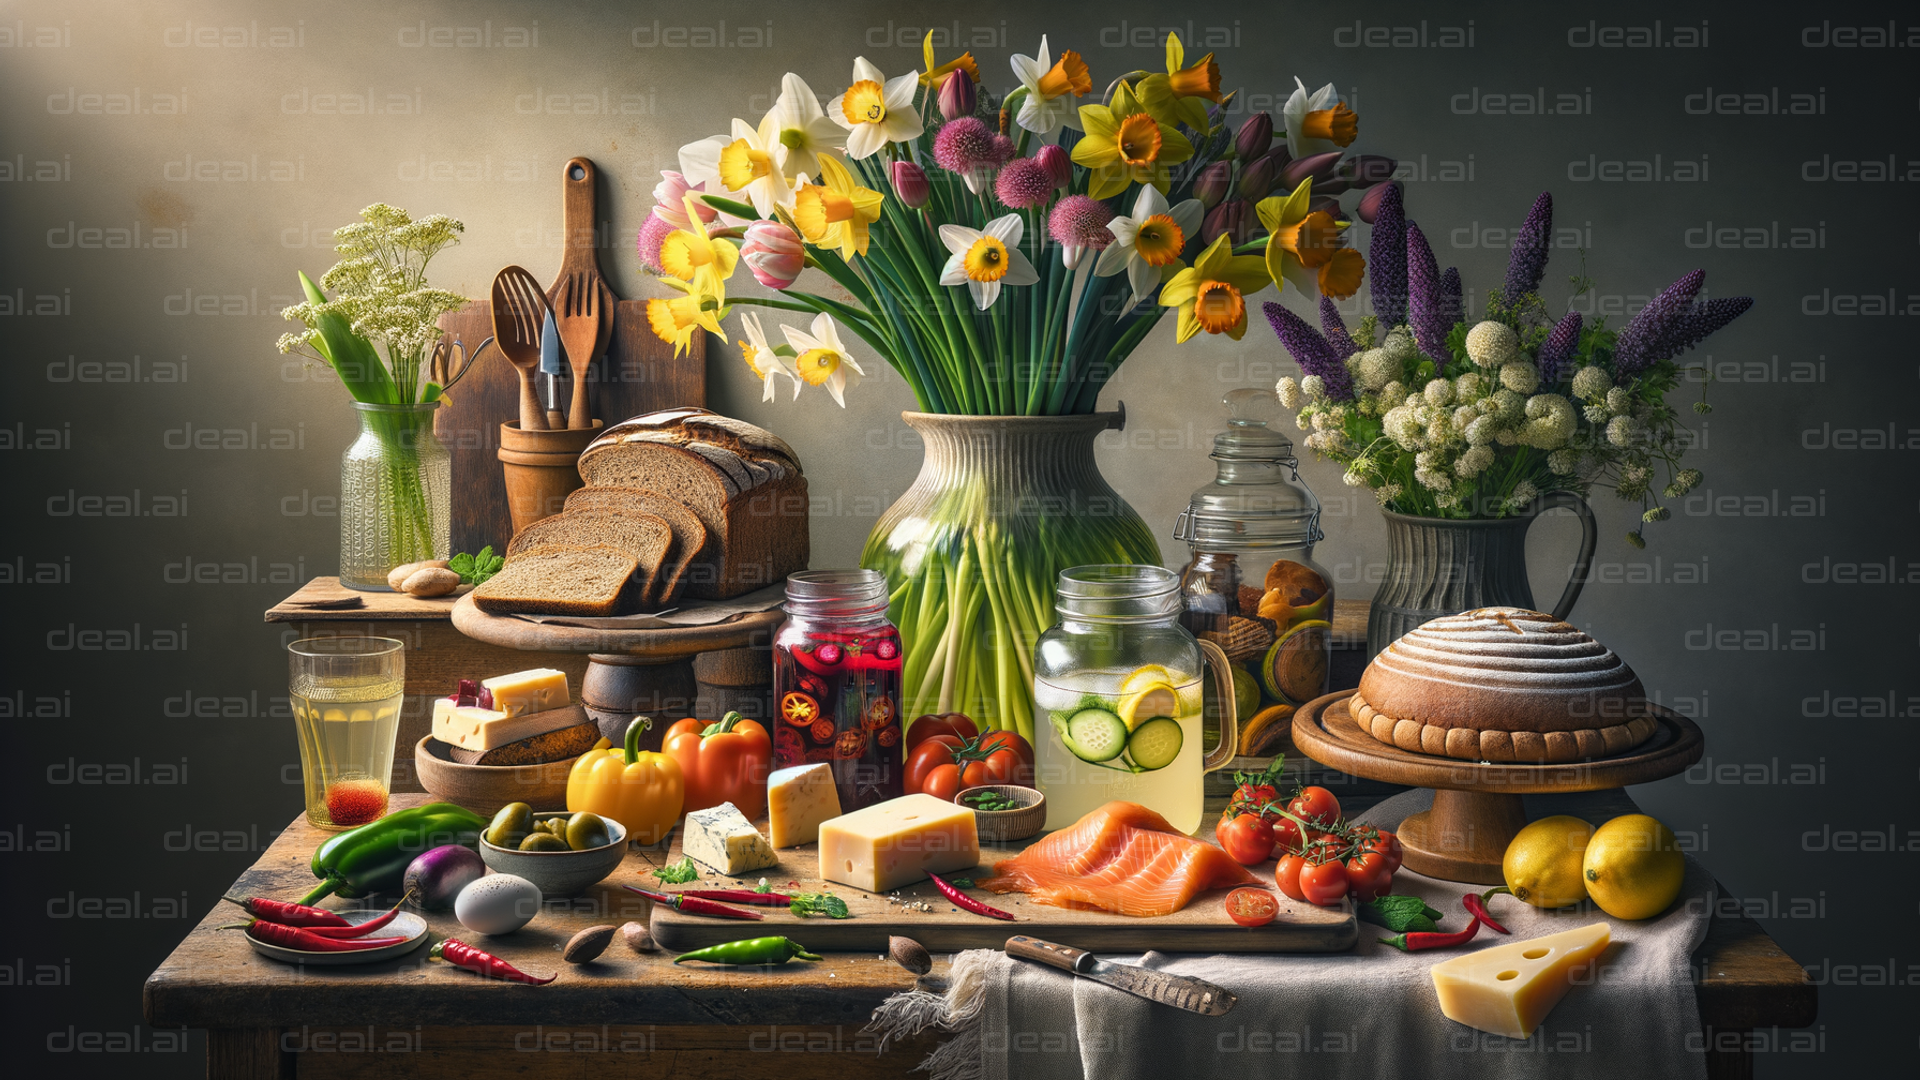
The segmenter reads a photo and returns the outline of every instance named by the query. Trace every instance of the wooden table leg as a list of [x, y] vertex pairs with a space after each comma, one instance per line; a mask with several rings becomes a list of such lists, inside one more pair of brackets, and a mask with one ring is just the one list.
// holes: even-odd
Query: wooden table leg
[[1718, 1049], [1709, 1047], [1705, 1056], [1706, 1073], [1709, 1080], [1753, 1080], [1753, 1056], [1751, 1051], [1742, 1046], [1735, 1049]]
[[1502, 862], [1507, 845], [1526, 823], [1525, 807], [1520, 795], [1436, 789], [1431, 809], [1406, 817], [1397, 833], [1403, 848], [1404, 865], [1424, 875], [1444, 880], [1491, 885], [1503, 884]]
[[294, 1055], [283, 1052], [280, 1028], [216, 1029], [208, 1031], [207, 1073], [209, 1080], [294, 1080], [296, 1065]]

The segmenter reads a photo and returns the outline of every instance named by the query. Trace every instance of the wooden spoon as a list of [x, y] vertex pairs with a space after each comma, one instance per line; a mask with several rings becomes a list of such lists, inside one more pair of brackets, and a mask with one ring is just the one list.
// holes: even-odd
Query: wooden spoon
[[603, 283], [584, 273], [572, 274], [562, 285], [557, 328], [572, 374], [572, 397], [567, 427], [577, 429], [589, 428], [592, 422], [587, 397], [587, 376], [600, 333]]
[[536, 395], [533, 378], [540, 361], [540, 339], [548, 303], [530, 272], [518, 266], [509, 266], [496, 274], [491, 291], [492, 318], [497, 346], [518, 373], [520, 389], [519, 416], [521, 431], [548, 430], [545, 412]]

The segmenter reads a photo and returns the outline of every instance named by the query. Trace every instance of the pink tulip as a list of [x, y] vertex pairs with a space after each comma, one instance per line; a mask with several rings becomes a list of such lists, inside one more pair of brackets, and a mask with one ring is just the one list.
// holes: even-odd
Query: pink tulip
[[[906, 207], [917, 209], [925, 206], [930, 197], [930, 184], [924, 170], [916, 163], [906, 160], [895, 160], [890, 166], [892, 183], [896, 195]], [[962, 82], [966, 78], [964, 73], [957, 73]], [[955, 77], [949, 75], [949, 82]]]
[[944, 78], [938, 89], [937, 98], [942, 117], [949, 121], [974, 114], [978, 98], [971, 77], [964, 71], [955, 71]]
[[1036, 155], [1038, 162], [1045, 167], [1052, 178], [1054, 188], [1065, 191], [1071, 184], [1073, 177], [1071, 160], [1066, 150], [1056, 144], [1046, 144], [1039, 149]]
[[804, 266], [804, 251], [799, 237], [787, 225], [774, 221], [758, 221], [747, 228], [741, 250], [742, 257], [759, 283], [771, 289], [785, 289], [794, 283]]
[[[661, 172], [662, 180], [652, 191], [657, 204], [653, 210], [677, 229], [690, 229], [690, 223], [684, 207], [684, 196], [689, 193], [704, 193], [704, 184], [689, 185], [680, 172], [665, 170]], [[696, 199], [700, 219], [705, 223], [712, 223], [717, 217], [718, 211]]]

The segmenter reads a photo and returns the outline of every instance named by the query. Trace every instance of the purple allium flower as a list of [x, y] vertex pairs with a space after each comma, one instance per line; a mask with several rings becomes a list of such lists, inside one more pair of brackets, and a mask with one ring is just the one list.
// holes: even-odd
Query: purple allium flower
[[1053, 177], [1049, 169], [1034, 158], [1017, 158], [1007, 163], [995, 182], [995, 193], [1001, 203], [1012, 209], [1028, 209], [1046, 204], [1051, 199], [1054, 189]]
[[1279, 303], [1269, 301], [1263, 304], [1263, 309], [1277, 337], [1299, 365], [1304, 375], [1317, 376], [1322, 379], [1329, 400], [1342, 401], [1353, 399], [1353, 383], [1342, 357], [1336, 354], [1335, 348], [1306, 322]]
[[1536, 199], [1515, 238], [1503, 288], [1503, 298], [1508, 305], [1514, 305], [1525, 295], [1536, 292], [1544, 276], [1552, 237], [1552, 198], [1550, 192], [1543, 192]]
[[1368, 263], [1371, 280], [1371, 294], [1374, 311], [1383, 327], [1390, 328], [1405, 321], [1407, 313], [1407, 231], [1402, 192], [1396, 183], [1381, 186], [1381, 196], [1375, 207]]
[[1444, 364], [1448, 357], [1446, 338], [1451, 325], [1444, 315], [1437, 263], [1429, 245], [1416, 224], [1408, 222], [1406, 235], [1408, 296], [1408, 322], [1423, 353], [1438, 363]]
[[1662, 351], [1670, 358], [1699, 345], [1704, 339], [1725, 326], [1750, 308], [1753, 303], [1752, 297], [1733, 297], [1696, 301], [1678, 322], [1665, 341]]
[[637, 234], [636, 241], [637, 254], [645, 267], [656, 274], [664, 274], [660, 261], [661, 248], [668, 234], [675, 230], [676, 226], [659, 213], [650, 212]]
[[1447, 267], [1441, 276], [1439, 288], [1442, 314], [1449, 327], [1463, 319], [1465, 315], [1461, 277], [1457, 267]]
[[974, 169], [997, 167], [994, 134], [983, 121], [975, 117], [963, 116], [942, 126], [934, 140], [934, 158], [941, 168], [963, 175]]
[[1103, 203], [1083, 194], [1066, 196], [1055, 206], [1049, 218], [1049, 230], [1053, 239], [1063, 246], [1063, 264], [1070, 269], [1076, 267], [1084, 252], [1102, 250], [1115, 239], [1108, 226], [1114, 215], [1112, 210]]
[[1550, 385], [1567, 376], [1578, 345], [1583, 322], [1581, 314], [1576, 311], [1569, 313], [1555, 326], [1538, 350], [1537, 361], [1542, 386]]
[[1704, 270], [1695, 270], [1677, 280], [1637, 313], [1618, 336], [1615, 349], [1616, 378], [1623, 380], [1632, 377], [1652, 365], [1671, 356], [1669, 341], [1680, 320], [1687, 315], [1704, 281]]
[[1358, 351], [1358, 347], [1348, 333], [1334, 301], [1329, 297], [1324, 295], [1320, 297], [1319, 311], [1323, 336], [1338, 355], [1347, 357]]

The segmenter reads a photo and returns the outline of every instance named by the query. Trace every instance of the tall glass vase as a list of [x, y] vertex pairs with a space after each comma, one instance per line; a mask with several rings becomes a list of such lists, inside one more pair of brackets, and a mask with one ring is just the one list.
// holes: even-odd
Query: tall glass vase
[[409, 562], [450, 557], [451, 457], [433, 432], [433, 413], [439, 403], [403, 405], [354, 402], [360, 421], [360, 433], [342, 457], [340, 581], [346, 587], [368, 591], [390, 591], [386, 579], [389, 570]]
[[1158, 543], [1142, 519], [1103, 479], [1093, 457], [1094, 440], [1102, 430], [1123, 426], [1123, 412], [1031, 417], [902, 413], [903, 419], [924, 441], [923, 465], [914, 483], [880, 518], [867, 540], [861, 566], [887, 574], [891, 615], [901, 634], [906, 657], [901, 686], [904, 719], [927, 713], [963, 712], [985, 726], [1014, 730], [1033, 740], [1033, 648], [1040, 635], [1055, 622], [1054, 593], [1060, 571], [1072, 566], [1115, 563], [1160, 564]]

